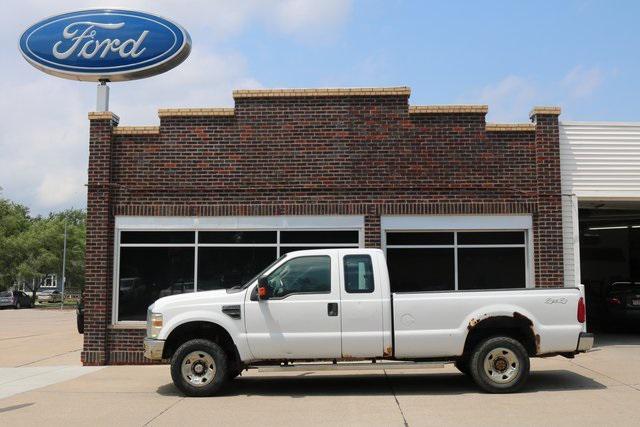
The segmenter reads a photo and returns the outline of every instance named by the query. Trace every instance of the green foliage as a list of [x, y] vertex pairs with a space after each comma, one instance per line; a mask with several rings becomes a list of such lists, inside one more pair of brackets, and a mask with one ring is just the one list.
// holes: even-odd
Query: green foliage
[[82, 287], [84, 282], [85, 219], [86, 215], [83, 210], [71, 209], [58, 213], [53, 213], [46, 217], [30, 217], [28, 208], [0, 197], [0, 290], [5, 289], [16, 283], [23, 282], [40, 284], [47, 275], [52, 274], [60, 276], [62, 268], [62, 259], [65, 222], [67, 227], [67, 243], [66, 286]]

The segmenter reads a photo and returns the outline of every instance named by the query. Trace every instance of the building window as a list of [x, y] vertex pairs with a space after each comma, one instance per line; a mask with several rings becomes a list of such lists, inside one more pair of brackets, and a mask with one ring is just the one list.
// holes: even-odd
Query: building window
[[461, 231], [409, 232], [395, 231], [386, 233], [386, 252], [392, 291], [396, 292], [441, 291], [483, 289], [520, 288], [526, 287], [528, 282], [526, 231]]
[[118, 320], [146, 320], [146, 308], [157, 299], [165, 296], [188, 292], [192, 292], [194, 288], [194, 247], [127, 247], [123, 246], [120, 250], [120, 270], [118, 296], [119, 300], [118, 309]]
[[114, 304], [114, 314], [116, 321], [136, 321], [145, 320], [147, 307], [160, 297], [182, 293], [229, 288], [245, 283], [284, 253], [297, 250], [331, 248], [356, 248], [360, 246], [360, 230], [290, 230], [272, 229], [268, 230], [175, 230], [168, 231], [146, 230], [121, 230], [117, 235], [116, 284]]

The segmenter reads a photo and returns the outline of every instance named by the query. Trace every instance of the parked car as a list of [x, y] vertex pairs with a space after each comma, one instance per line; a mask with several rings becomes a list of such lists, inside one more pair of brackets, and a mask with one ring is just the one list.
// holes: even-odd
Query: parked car
[[614, 282], [609, 287], [605, 298], [606, 304], [606, 310], [608, 319], [612, 321], [617, 322], [625, 326], [637, 326], [640, 322], [640, 282]]
[[28, 308], [33, 307], [33, 303], [30, 297], [25, 293], [21, 291], [4, 291], [0, 293], [0, 307], [5, 307], [9, 306], [17, 309], [24, 308]]
[[172, 379], [177, 387], [188, 396], [206, 396], [222, 392], [227, 381], [237, 376], [246, 368], [283, 371], [343, 369], [383, 369], [432, 367], [452, 363], [462, 372], [471, 376], [481, 389], [495, 393], [513, 392], [521, 388], [529, 377], [529, 357], [561, 355], [570, 358], [593, 347], [593, 335], [586, 333], [586, 312], [583, 287], [567, 288], [509, 289], [474, 291], [392, 292], [384, 253], [377, 249], [329, 249], [289, 252], [244, 285], [233, 288], [169, 296], [159, 299], [149, 307], [147, 318], [147, 336], [144, 341], [145, 357], [153, 360], [170, 359]]
[[77, 329], [80, 334], [84, 334], [84, 308], [83, 297], [81, 296], [78, 302], [76, 307], [77, 323]]
[[43, 291], [38, 293], [37, 295], [37, 299], [39, 303], [45, 303], [43, 302], [52, 303], [57, 303], [61, 302], [62, 298], [60, 291], [56, 290], [45, 290]]

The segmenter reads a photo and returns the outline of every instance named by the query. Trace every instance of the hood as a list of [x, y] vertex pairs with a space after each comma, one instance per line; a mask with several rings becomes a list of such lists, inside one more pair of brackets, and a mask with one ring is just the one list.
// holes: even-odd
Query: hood
[[198, 305], [203, 303], [207, 303], [227, 301], [231, 299], [236, 300], [243, 299], [244, 292], [230, 294], [224, 289], [218, 289], [218, 290], [191, 292], [163, 297], [155, 301], [149, 308], [152, 312], [158, 313], [177, 307]]

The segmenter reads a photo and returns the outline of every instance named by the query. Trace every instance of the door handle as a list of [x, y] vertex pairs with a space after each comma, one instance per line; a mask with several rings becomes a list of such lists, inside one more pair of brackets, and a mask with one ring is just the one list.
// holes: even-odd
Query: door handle
[[328, 316], [338, 316], [338, 303], [328, 303], [327, 310]]

